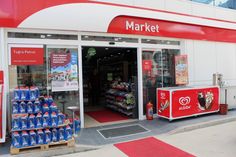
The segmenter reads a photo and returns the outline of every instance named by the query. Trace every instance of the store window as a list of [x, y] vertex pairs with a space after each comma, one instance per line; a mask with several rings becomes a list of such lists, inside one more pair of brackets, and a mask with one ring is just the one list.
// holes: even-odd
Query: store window
[[142, 59], [143, 79], [143, 94], [144, 112], [145, 115], [145, 106], [150, 100], [154, 105], [154, 113], [156, 113], [156, 89], [158, 88], [167, 87], [171, 87], [176, 86], [175, 81], [175, 76], [174, 57], [179, 54], [180, 54], [180, 50], [176, 49], [157, 49], [153, 50], [143, 50], [142, 53]]

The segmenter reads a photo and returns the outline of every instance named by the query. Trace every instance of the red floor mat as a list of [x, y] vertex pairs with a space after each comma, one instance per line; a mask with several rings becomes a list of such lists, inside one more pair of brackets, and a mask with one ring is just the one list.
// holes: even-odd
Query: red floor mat
[[126, 116], [121, 113], [119, 113], [112, 111], [108, 109], [103, 109], [105, 110], [95, 111], [85, 112], [85, 113], [93, 118], [97, 121], [101, 123], [110, 122], [125, 120], [129, 119], [130, 118]]
[[173, 146], [163, 142], [153, 137], [149, 137], [151, 138], [146, 138], [144, 139], [128, 142], [116, 144], [114, 145], [123, 152], [130, 157], [196, 157], [192, 155], [177, 148]]

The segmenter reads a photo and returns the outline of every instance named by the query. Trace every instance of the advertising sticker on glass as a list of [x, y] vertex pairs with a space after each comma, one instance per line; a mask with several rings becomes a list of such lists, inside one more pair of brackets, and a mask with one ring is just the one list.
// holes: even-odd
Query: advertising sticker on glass
[[188, 84], [188, 66], [187, 55], [179, 55], [175, 56], [175, 80], [177, 85], [184, 85]]
[[60, 51], [54, 51], [50, 53], [51, 65], [51, 80], [52, 90], [53, 92], [60, 91], [74, 91], [78, 90], [78, 57], [77, 53], [70, 49], [63, 49], [65, 50], [60, 49]]

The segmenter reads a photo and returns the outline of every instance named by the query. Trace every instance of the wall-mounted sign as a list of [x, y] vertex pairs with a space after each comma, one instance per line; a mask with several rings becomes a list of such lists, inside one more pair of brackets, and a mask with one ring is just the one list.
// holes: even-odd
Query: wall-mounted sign
[[60, 91], [73, 91], [78, 90], [78, 53], [72, 50], [68, 50], [67, 48], [64, 52], [60, 51], [61, 52], [51, 52], [50, 59], [51, 57], [51, 77], [52, 81], [51, 83], [53, 92]]
[[181, 85], [189, 84], [188, 83], [188, 66], [187, 55], [178, 55], [176, 56], [175, 57], [175, 80], [176, 84]]
[[42, 46], [40, 47], [33, 47], [25, 45], [23, 46], [15, 46], [17, 47], [12, 46], [10, 49], [10, 53], [11, 57], [10, 59], [11, 65], [42, 65], [44, 62], [43, 57], [44, 59], [44, 50]]

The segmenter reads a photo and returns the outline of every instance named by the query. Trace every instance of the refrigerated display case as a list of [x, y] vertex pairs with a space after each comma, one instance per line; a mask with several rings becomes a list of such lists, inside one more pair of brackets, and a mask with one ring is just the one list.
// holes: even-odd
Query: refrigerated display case
[[181, 87], [161, 88], [157, 88], [157, 113], [159, 117], [162, 117], [171, 120], [188, 117], [217, 112], [219, 111], [219, 103], [220, 105], [219, 94], [220, 90], [218, 86], [210, 86], [206, 87]]

